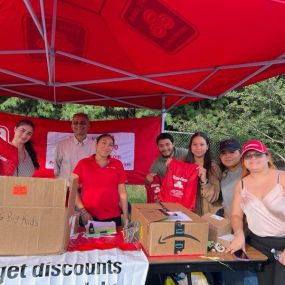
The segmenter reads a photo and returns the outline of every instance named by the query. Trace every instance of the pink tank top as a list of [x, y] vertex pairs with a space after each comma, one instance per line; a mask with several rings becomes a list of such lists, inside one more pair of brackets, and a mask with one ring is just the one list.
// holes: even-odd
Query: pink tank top
[[269, 236], [281, 237], [285, 237], [285, 197], [283, 188], [279, 182], [279, 172], [278, 174], [277, 183], [275, 187], [262, 199], [257, 198], [255, 195], [245, 189], [242, 180], [241, 201], [241, 207], [247, 218], [248, 228], [255, 234], [262, 237]]

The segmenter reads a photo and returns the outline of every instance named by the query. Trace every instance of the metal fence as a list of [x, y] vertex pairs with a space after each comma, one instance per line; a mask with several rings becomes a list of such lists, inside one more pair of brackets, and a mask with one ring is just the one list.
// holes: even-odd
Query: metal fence
[[[188, 149], [191, 136], [195, 133], [187, 132], [182, 132], [170, 131], [166, 131], [164, 132], [170, 133], [173, 137], [175, 142], [175, 146]], [[218, 161], [219, 155], [218, 142], [215, 141], [210, 139], [211, 150], [214, 158]]]

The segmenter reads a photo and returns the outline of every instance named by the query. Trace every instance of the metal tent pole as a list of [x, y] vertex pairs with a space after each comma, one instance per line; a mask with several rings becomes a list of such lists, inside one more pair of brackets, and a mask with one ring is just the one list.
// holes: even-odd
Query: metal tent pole
[[162, 94], [162, 102], [161, 117], [161, 132], [164, 132], [165, 130], [165, 122], [167, 111], [166, 113], [165, 102], [165, 96], [166, 95]]

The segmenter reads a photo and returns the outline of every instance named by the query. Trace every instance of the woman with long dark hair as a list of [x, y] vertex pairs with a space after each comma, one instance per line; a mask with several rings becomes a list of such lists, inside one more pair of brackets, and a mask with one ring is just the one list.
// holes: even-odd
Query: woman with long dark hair
[[196, 206], [196, 212], [201, 215], [202, 215], [208, 212], [215, 213], [221, 206], [221, 202], [219, 201], [220, 193], [220, 188], [221, 172], [220, 168], [217, 163], [213, 160], [211, 151], [209, 138], [203, 132], [197, 132], [192, 135], [189, 144], [189, 149], [188, 154], [186, 160], [187, 162], [196, 163], [199, 167], [199, 179], [198, 192]]
[[78, 175], [81, 188], [81, 196], [77, 192], [76, 202], [76, 206], [79, 210], [81, 219], [84, 224], [88, 223], [88, 220], [105, 221], [114, 221], [118, 227], [122, 225], [121, 214], [122, 213], [123, 224], [126, 224], [128, 220], [128, 195], [125, 187], [126, 175], [121, 161], [110, 156], [112, 152], [115, 144], [114, 137], [109, 134], [103, 134], [96, 138], [95, 150], [96, 148], [96, 154], [84, 159], [80, 160], [74, 170], [74, 173]]
[[0, 175], [17, 176], [33, 176], [35, 169], [39, 169], [39, 164], [36, 152], [32, 144], [31, 140], [35, 127], [34, 122], [25, 119], [18, 122], [14, 129], [14, 136], [10, 144], [2, 140], [1, 141], [1, 148], [0, 153], [2, 158], [1, 163]]

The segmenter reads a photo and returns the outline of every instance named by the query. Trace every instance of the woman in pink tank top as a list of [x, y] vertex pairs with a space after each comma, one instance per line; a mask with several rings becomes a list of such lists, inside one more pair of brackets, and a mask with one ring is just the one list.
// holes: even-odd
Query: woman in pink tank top
[[[247, 241], [249, 243], [268, 257], [268, 261], [264, 267], [264, 271], [258, 273], [258, 276], [260, 285], [271, 284], [278, 285], [284, 284], [285, 276], [285, 172], [275, 169], [267, 148], [261, 141], [251, 140], [243, 145], [242, 156], [243, 178], [237, 183], [233, 200], [233, 206], [231, 218], [232, 227], [234, 232], [234, 239], [226, 251], [233, 253], [241, 248], [245, 252], [245, 235], [243, 229], [243, 216], [245, 213], [250, 231]], [[277, 261], [271, 251], [272, 249], [281, 252]]]

